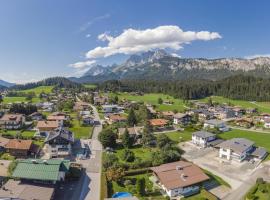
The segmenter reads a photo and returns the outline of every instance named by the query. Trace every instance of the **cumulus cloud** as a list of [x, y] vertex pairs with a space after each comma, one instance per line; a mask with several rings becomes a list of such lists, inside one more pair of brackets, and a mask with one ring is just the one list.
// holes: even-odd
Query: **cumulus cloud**
[[270, 54], [256, 54], [254, 55], [247, 56], [244, 58], [248, 59], [252, 59], [260, 57], [269, 57], [270, 59]]
[[91, 34], [85, 34], [87, 35], [84, 37], [89, 38], [91, 37]]
[[160, 26], [152, 29], [136, 30], [131, 28], [125, 30], [118, 36], [114, 37], [106, 33], [101, 34], [97, 37], [100, 41], [108, 42], [107, 46], [103, 47], [99, 46], [91, 50], [86, 53], [86, 57], [90, 59], [104, 57], [106, 57], [117, 54], [130, 54], [142, 52], [154, 49], [163, 49], [167, 48], [175, 50], [182, 49], [184, 44], [188, 44], [193, 41], [198, 40], [207, 41], [221, 38], [220, 34], [216, 32], [202, 31], [197, 32], [191, 31], [183, 31], [180, 27], [176, 26]]
[[171, 53], [171, 56], [179, 58], [181, 58], [181, 56], [176, 53]]
[[81, 69], [92, 65], [97, 62], [95, 61], [97, 60], [88, 60], [87, 61], [77, 62], [69, 65], [69, 66], [74, 68], [77, 69]]

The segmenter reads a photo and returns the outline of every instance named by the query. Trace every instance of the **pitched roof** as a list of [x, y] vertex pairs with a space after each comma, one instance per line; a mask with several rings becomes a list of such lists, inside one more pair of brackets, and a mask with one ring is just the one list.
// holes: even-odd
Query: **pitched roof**
[[[142, 132], [144, 127], [143, 126], [139, 127], [133, 126], [135, 127], [131, 127], [127, 128], [128, 132], [130, 135], [138, 135]], [[126, 129], [126, 128], [119, 128], [118, 131], [120, 135], [124, 134], [124, 133]]]
[[3, 121], [13, 121], [20, 122], [22, 119], [23, 115], [21, 114], [5, 114], [5, 116], [4, 114], [0, 120]]
[[169, 163], [161, 165], [157, 167], [152, 167], [151, 169], [158, 177], [161, 183], [168, 189], [173, 189], [190, 186], [204, 181], [208, 180], [209, 178], [200, 168], [192, 163], [183, 161], [179, 161], [177, 162]]
[[35, 180], [52, 181], [56, 181], [58, 180], [58, 176], [60, 171], [64, 171], [64, 172], [68, 171], [70, 163], [68, 160], [61, 160], [53, 159], [47, 160], [37, 159], [35, 160], [31, 159], [28, 159], [24, 160], [19, 160], [17, 165], [12, 175], [13, 177], [18, 178], [28, 179]]
[[15, 149], [26, 150], [30, 150], [32, 145], [32, 140], [24, 140], [16, 139], [12, 139], [6, 144], [6, 148], [9, 149]]
[[217, 126], [223, 123], [224, 123], [224, 121], [213, 119], [211, 120], [204, 121], [206, 122], [204, 123], [215, 125], [213, 126]]
[[254, 145], [254, 142], [244, 138], [232, 138], [234, 139], [227, 140], [223, 142], [216, 146], [224, 149], [230, 149], [235, 152], [237, 153], [241, 153], [245, 151], [253, 145]]
[[62, 128], [59, 128], [55, 130], [49, 134], [48, 135], [45, 140], [45, 144], [46, 143], [58, 137], [62, 138], [72, 143], [74, 143], [74, 136], [72, 132], [66, 129], [61, 127]]
[[54, 187], [50, 185], [39, 184], [33, 183], [24, 183], [20, 181], [12, 180], [10, 179], [3, 187], [0, 191], [0, 198], [12, 198], [16, 199], [39, 200], [47, 200], [52, 198], [54, 191]]
[[205, 139], [206, 138], [215, 136], [215, 134], [205, 131], [199, 131], [192, 133], [192, 135]]
[[58, 128], [59, 125], [57, 121], [38, 121], [37, 126], [38, 129], [43, 129], [52, 130]]
[[5, 147], [6, 145], [9, 141], [9, 139], [5, 138], [0, 136], [0, 147]]
[[151, 119], [150, 121], [149, 119], [150, 125], [155, 126], [163, 126], [167, 124], [168, 122], [168, 120], [164, 119]]
[[174, 119], [175, 118], [179, 119], [184, 117], [188, 115], [184, 113], [177, 113], [174, 115]]

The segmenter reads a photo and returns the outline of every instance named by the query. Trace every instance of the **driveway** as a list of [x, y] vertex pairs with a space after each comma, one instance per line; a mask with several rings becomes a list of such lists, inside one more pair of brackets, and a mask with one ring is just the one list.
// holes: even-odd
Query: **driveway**
[[89, 140], [89, 144], [91, 152], [90, 157], [89, 159], [83, 160], [78, 161], [78, 163], [81, 163], [85, 169], [85, 172], [81, 180], [80, 179], [81, 183], [80, 194], [78, 195], [72, 195], [77, 197], [72, 199], [87, 200], [100, 200], [100, 191], [101, 177], [102, 161], [101, 156], [102, 158], [102, 146], [100, 142], [98, 140], [98, 136], [102, 129], [102, 127], [98, 113], [95, 107], [93, 106], [92, 106], [94, 113], [95, 120], [96, 122], [93, 130], [92, 139]]

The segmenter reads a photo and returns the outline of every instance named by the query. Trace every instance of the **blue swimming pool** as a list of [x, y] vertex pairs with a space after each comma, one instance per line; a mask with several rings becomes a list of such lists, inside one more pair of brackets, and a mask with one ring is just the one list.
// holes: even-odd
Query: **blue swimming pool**
[[121, 198], [128, 197], [132, 197], [132, 195], [130, 193], [126, 192], [119, 192], [115, 193], [112, 197], [113, 198]]

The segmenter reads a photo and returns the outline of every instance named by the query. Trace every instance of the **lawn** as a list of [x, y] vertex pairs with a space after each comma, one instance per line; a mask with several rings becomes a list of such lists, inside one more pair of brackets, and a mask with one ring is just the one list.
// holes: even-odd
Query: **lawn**
[[73, 119], [72, 122], [72, 128], [71, 126], [70, 131], [72, 131], [77, 139], [84, 138], [89, 138], [92, 132], [93, 127], [85, 126], [81, 126], [79, 121], [77, 119]]
[[[141, 199], [150, 199], [161, 200], [165, 200], [166, 198], [162, 196], [160, 192], [157, 190], [152, 190], [153, 188], [153, 184], [149, 179], [149, 177], [152, 175], [150, 174], [138, 174], [140, 175], [129, 176], [125, 176], [124, 179], [132, 180], [136, 180], [143, 178], [145, 179], [146, 190], [148, 191], [146, 195], [144, 197], [138, 198]], [[112, 184], [112, 190], [113, 194], [117, 192], [128, 192], [134, 195], [134, 196], [138, 196], [136, 193], [136, 184], [123, 185], [113, 181]]]
[[189, 197], [183, 198], [180, 199], [187, 200], [217, 200], [217, 198], [213, 195], [207, 191], [205, 190], [201, 190], [201, 191], [200, 193]]
[[[136, 95], [132, 95], [128, 93], [117, 93], [118, 97], [120, 100], [125, 99], [132, 101], [138, 101], [136, 102], [142, 101], [146, 103], [152, 104], [157, 106], [157, 110], [162, 111], [172, 111], [176, 110], [180, 112], [184, 111], [185, 107], [185, 106], [182, 100], [180, 99], [176, 99], [168, 95], [163, 94], [159, 94], [153, 93], [145, 94], [142, 96]], [[167, 101], [168, 100], [174, 102], [172, 105], [158, 104], [158, 99], [162, 97], [163, 101]], [[110, 95], [114, 95], [116, 94], [112, 94]]]
[[[129, 149], [130, 150], [135, 154], [135, 157], [141, 158], [143, 160], [150, 160], [151, 158], [151, 153], [157, 149], [155, 148], [148, 148], [140, 146], [135, 146]], [[121, 149], [116, 151], [116, 155], [118, 156], [119, 160], [121, 160], [120, 157], [121, 153], [125, 150], [123, 149]]]
[[[4, 97], [3, 103], [5, 104], [12, 103], [17, 103], [28, 102], [26, 99], [26, 97]], [[33, 104], [34, 103], [36, 103], [40, 102], [40, 99], [36, 97], [32, 99]]]
[[48, 94], [51, 93], [54, 86], [41, 86], [34, 88], [25, 90], [21, 90], [18, 92], [30, 93], [28, 92], [33, 92], [38, 96], [43, 92]]
[[172, 141], [177, 142], [177, 143], [191, 140], [192, 133], [196, 131], [194, 130], [185, 130], [183, 131], [178, 131], [166, 133], [166, 134]]
[[250, 199], [265, 200], [269, 200], [270, 192], [270, 183], [258, 183], [254, 185], [249, 191], [246, 196], [246, 199]]
[[[31, 131], [25, 130], [27, 131], [22, 131], [21, 134], [23, 137], [33, 137], [35, 133], [35, 131]], [[21, 131], [18, 130], [9, 130], [1, 133], [9, 134], [14, 136], [19, 132]]]
[[[212, 96], [212, 101], [220, 103], [230, 103], [236, 106], [239, 106], [245, 108], [256, 108], [261, 112], [266, 112], [270, 113], [270, 102], [255, 102], [240, 100], [235, 100], [218, 96]], [[209, 97], [205, 98], [200, 100], [200, 101], [207, 102], [209, 98]]]

